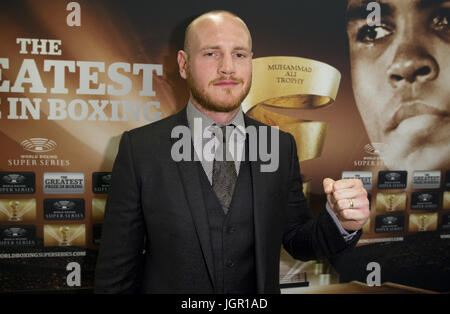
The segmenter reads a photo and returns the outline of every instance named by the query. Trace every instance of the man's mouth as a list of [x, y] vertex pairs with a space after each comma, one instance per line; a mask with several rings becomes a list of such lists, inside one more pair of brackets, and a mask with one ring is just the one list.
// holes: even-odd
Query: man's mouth
[[444, 111], [428, 105], [422, 102], [418, 101], [412, 101], [403, 103], [400, 107], [395, 113], [390, 121], [389, 125], [387, 126], [386, 131], [389, 132], [394, 130], [404, 121], [411, 118], [423, 115], [433, 115], [437, 116], [441, 118], [448, 118], [450, 115], [448, 111]]
[[223, 87], [232, 87], [240, 84], [244, 82], [243, 81], [239, 79], [232, 78], [230, 79], [225, 79], [221, 78], [219, 79], [214, 80], [209, 84], [211, 85]]
[[216, 83], [213, 85], [218, 86], [234, 86], [239, 84], [238, 82], [232, 81], [223, 81]]

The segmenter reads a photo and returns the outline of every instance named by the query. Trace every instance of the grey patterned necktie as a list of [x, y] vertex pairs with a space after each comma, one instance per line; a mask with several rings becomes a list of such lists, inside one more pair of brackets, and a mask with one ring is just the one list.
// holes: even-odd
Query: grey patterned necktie
[[[235, 162], [230, 158], [228, 158], [232, 160], [227, 160], [226, 156], [226, 152], [228, 148], [226, 144], [226, 126], [219, 127], [222, 131], [222, 137], [223, 143], [221, 148], [222, 154], [222, 160], [218, 160], [214, 159], [213, 166], [212, 183], [212, 187], [218, 198], [226, 215], [228, 213], [234, 190], [237, 178], [237, 175], [235, 166]], [[217, 137], [220, 139], [220, 136]]]

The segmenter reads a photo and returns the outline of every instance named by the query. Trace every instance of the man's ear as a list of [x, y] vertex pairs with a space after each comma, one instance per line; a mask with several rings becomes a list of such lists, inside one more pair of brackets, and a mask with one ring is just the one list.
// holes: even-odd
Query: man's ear
[[177, 59], [179, 67], [179, 71], [180, 75], [183, 79], [186, 79], [187, 77], [187, 64], [188, 56], [186, 52], [182, 50], [179, 50], [177, 55]]

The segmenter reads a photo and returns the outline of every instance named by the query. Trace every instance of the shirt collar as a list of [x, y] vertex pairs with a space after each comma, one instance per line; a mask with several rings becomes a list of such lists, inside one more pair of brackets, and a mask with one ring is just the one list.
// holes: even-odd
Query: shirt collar
[[[199, 117], [202, 121], [202, 135], [204, 130], [204, 129], [209, 127], [215, 124], [219, 126], [222, 125], [218, 124], [212, 119], [200, 111], [192, 104], [190, 99], [187, 106], [187, 118], [189, 127], [193, 133], [194, 119]], [[238, 130], [240, 134], [245, 136], [245, 126], [244, 115], [241, 107], [232, 120], [228, 123], [234, 125]]]

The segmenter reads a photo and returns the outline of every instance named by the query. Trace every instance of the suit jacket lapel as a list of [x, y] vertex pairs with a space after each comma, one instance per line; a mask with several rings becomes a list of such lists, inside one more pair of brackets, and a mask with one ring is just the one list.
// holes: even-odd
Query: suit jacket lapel
[[[208, 220], [202, 192], [199, 188], [201, 185], [198, 171], [199, 161], [182, 161], [176, 163], [183, 183], [184, 190], [195, 226], [205, 260], [213, 287], [215, 287], [214, 278], [214, 266], [212, 246], [209, 230], [209, 224]], [[253, 190], [254, 210], [255, 248], [256, 273], [257, 281], [257, 293], [265, 293], [267, 252], [266, 245], [270, 234], [266, 231], [270, 230], [270, 218], [267, 212], [266, 201], [262, 196], [268, 193], [263, 174], [261, 171], [261, 162], [258, 155], [257, 160], [251, 162], [251, 169]], [[188, 127], [186, 112], [186, 107], [178, 115], [177, 125], [183, 125]], [[256, 134], [258, 134], [258, 124], [253, 120], [244, 115], [245, 123], [246, 126], [254, 126], [257, 130]], [[191, 151], [193, 156], [194, 152], [194, 148], [191, 141]], [[173, 145], [178, 139], [171, 139]]]
[[[258, 153], [256, 161], [251, 161], [251, 168], [253, 192], [254, 214], [255, 245], [256, 276], [257, 278], [257, 293], [264, 293], [265, 289], [266, 275], [266, 258], [267, 252], [266, 247], [267, 241], [266, 237], [270, 236], [267, 231], [270, 230], [270, 223], [268, 219], [266, 204], [266, 200], [261, 196], [267, 195], [267, 185], [261, 169], [261, 161]], [[259, 137], [259, 132], [258, 125], [254, 123], [254, 121], [246, 116], [244, 116], [246, 127], [251, 126], [255, 127]]]
[[[192, 216], [201, 247], [208, 270], [210, 278], [214, 288], [215, 288], [212, 246], [209, 229], [209, 224], [203, 197], [202, 191], [199, 187], [201, 186], [198, 170], [199, 170], [199, 161], [196, 161], [192, 158], [191, 161], [183, 161], [176, 162], [183, 184], [184, 190]], [[186, 107], [179, 114], [178, 125], [188, 126], [186, 114]], [[194, 156], [194, 148], [191, 140], [191, 147], [192, 157]], [[171, 138], [172, 144], [173, 144], [180, 139]]]

